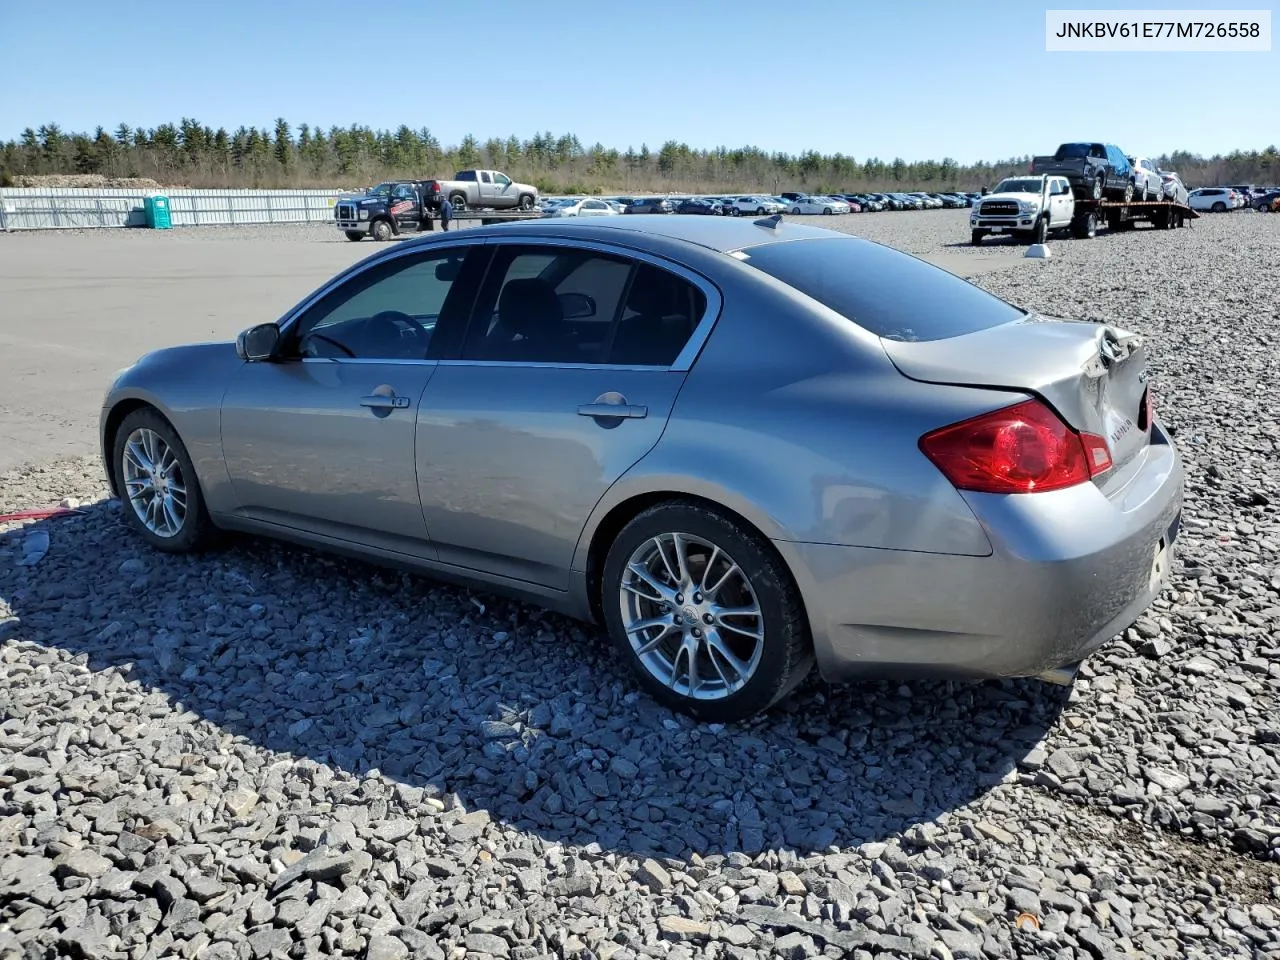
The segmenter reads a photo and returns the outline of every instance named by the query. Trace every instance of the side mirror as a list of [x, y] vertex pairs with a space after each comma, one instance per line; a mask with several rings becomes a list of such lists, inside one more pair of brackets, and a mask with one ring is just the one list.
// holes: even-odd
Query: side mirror
[[236, 341], [236, 351], [241, 360], [249, 362], [269, 361], [275, 358], [280, 345], [281, 335], [279, 327], [274, 323], [264, 323], [252, 327], [239, 334]]
[[590, 318], [596, 316], [596, 303], [593, 298], [588, 295], [579, 293], [565, 293], [558, 296], [564, 319], [569, 320]]

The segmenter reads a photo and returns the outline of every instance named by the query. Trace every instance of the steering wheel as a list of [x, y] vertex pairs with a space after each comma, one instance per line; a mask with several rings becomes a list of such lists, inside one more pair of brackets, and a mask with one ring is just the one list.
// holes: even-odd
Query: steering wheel
[[346, 356], [354, 358], [357, 354], [351, 348], [333, 338], [327, 336], [322, 333], [311, 332], [303, 338], [304, 354], [315, 357], [320, 356], [316, 352], [307, 345], [307, 341], [314, 340], [322, 341], [335, 347], [343, 352]]
[[364, 332], [367, 336], [380, 340], [385, 337], [389, 342], [397, 342], [402, 339], [402, 325], [409, 327], [414, 333], [414, 338], [425, 348], [430, 340], [430, 333], [422, 323], [405, 313], [395, 310], [384, 310], [372, 316], [365, 322]]

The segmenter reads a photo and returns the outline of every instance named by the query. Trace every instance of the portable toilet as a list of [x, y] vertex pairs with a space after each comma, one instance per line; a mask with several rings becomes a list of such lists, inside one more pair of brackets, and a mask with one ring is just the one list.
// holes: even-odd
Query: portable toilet
[[169, 198], [162, 195], [153, 194], [145, 197], [144, 204], [145, 222], [148, 227], [154, 229], [171, 229], [172, 225]]

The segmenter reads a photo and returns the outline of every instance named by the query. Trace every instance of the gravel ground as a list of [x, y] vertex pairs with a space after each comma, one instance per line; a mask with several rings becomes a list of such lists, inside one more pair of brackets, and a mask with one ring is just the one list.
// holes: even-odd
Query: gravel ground
[[[1036, 683], [809, 685], [781, 711], [740, 727], [699, 727], [633, 694], [593, 629], [517, 604], [266, 542], [243, 542], [200, 558], [161, 558], [125, 534], [93, 460], [66, 460], [0, 476], [0, 512], [74, 499], [81, 514], [2, 528], [0, 552], [0, 956], [162, 957], [728, 957], [1280, 957], [1280, 535], [1274, 263], [1280, 262], [1280, 218], [1243, 214], [1205, 218], [1188, 229], [1053, 243], [1054, 259], [984, 275], [976, 282], [1025, 305], [1150, 332], [1160, 408], [1186, 458], [1190, 478], [1173, 584], [1143, 619], [1086, 665], [1071, 691]], [[924, 254], [968, 239], [961, 212], [850, 217], [858, 232]]]

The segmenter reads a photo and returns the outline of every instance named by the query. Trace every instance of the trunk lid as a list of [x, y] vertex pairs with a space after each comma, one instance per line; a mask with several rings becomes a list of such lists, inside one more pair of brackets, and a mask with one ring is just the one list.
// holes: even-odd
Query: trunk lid
[[1143, 406], [1149, 376], [1147, 350], [1142, 335], [1105, 325], [1029, 314], [1027, 319], [952, 338], [920, 342], [880, 339], [890, 359], [902, 374], [914, 380], [932, 383], [1019, 390], [1039, 395], [1074, 429], [1105, 437], [1115, 468], [1120, 468], [1147, 449], [1150, 437]]

